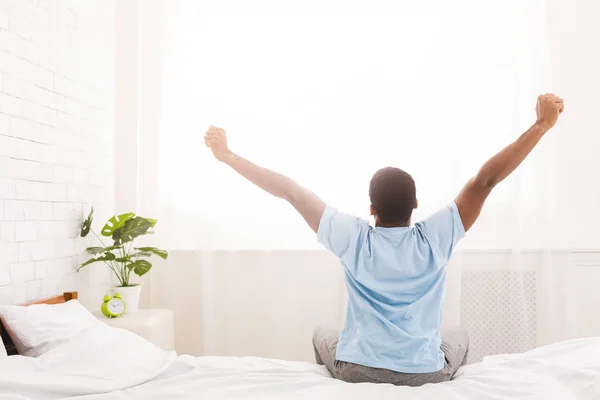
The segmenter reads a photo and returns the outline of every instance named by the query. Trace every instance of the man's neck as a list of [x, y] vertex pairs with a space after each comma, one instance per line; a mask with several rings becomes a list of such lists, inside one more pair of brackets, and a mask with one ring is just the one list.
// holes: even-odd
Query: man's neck
[[377, 218], [375, 221], [375, 226], [377, 227], [390, 228], [405, 227], [409, 227], [411, 224], [411, 219], [410, 219], [406, 221], [395, 223], [381, 223]]

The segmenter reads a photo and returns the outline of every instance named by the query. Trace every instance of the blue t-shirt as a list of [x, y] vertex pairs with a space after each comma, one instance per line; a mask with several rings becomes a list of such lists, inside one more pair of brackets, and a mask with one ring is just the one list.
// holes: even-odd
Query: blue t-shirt
[[321, 218], [318, 233], [318, 241], [340, 258], [344, 267], [348, 299], [346, 320], [338, 343], [336, 359], [366, 366], [408, 373], [429, 373], [441, 370], [444, 365], [444, 355], [441, 349], [440, 325], [442, 317], [446, 267], [454, 246], [466, 234], [455, 202], [412, 227], [397, 227], [393, 228], [371, 227], [367, 221], [342, 213], [331, 207], [327, 206]]

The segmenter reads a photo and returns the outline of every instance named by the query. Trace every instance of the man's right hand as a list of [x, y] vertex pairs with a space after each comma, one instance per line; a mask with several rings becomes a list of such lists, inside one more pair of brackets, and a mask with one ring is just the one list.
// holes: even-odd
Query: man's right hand
[[216, 159], [222, 162], [226, 161], [227, 157], [231, 155], [231, 152], [228, 147], [226, 132], [223, 129], [215, 127], [211, 125], [206, 132], [204, 138], [206, 146], [210, 148], [212, 152]]
[[537, 113], [537, 124], [544, 129], [547, 130], [551, 129], [556, 123], [560, 114], [564, 111], [564, 106], [563, 99], [553, 94], [545, 94], [539, 96], [537, 100], [537, 105], [536, 109]]

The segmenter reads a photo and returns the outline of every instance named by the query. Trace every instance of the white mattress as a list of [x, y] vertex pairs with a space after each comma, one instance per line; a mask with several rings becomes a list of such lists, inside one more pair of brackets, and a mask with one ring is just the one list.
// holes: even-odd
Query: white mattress
[[349, 400], [378, 399], [382, 400], [441, 399], [451, 400], [478, 399], [600, 399], [600, 338], [581, 339], [548, 346], [524, 354], [489, 357], [482, 362], [461, 368], [454, 381], [438, 384], [431, 384], [416, 388], [369, 384], [348, 384], [331, 378], [324, 367], [302, 362], [291, 362], [257, 358], [209, 357], [197, 358], [166, 353], [129, 336], [124, 337], [101, 335], [92, 332], [69, 344], [68, 348], [36, 359], [16, 356], [0, 359], [0, 399], [76, 399], [80, 400], [173, 399], [338, 399]]

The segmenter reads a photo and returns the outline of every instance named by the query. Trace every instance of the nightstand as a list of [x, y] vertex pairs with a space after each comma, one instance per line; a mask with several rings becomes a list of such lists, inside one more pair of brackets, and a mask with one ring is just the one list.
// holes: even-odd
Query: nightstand
[[151, 342], [166, 351], [174, 351], [174, 335], [173, 314], [171, 310], [165, 309], [141, 309], [137, 312], [132, 314], [126, 314], [120, 317], [114, 318], [106, 318], [100, 311], [92, 312], [97, 318], [112, 327], [124, 329], [135, 333]]

